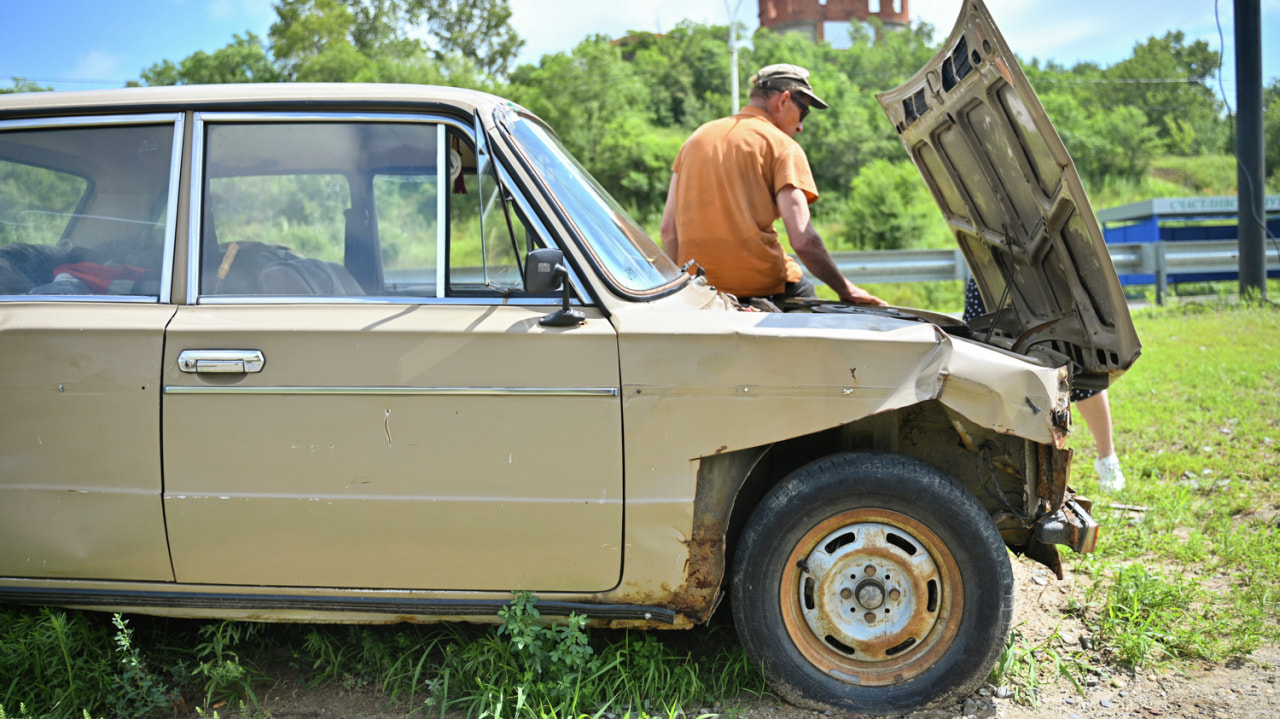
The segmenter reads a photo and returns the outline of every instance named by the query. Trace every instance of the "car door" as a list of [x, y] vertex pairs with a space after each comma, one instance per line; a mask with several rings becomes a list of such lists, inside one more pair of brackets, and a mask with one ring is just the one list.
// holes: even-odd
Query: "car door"
[[179, 309], [167, 333], [163, 373], [165, 508], [176, 581], [238, 585], [467, 590], [595, 591], [614, 587], [620, 574], [622, 497], [620, 402], [616, 335], [598, 309], [583, 306], [588, 321], [572, 329], [545, 328], [537, 322], [559, 299], [523, 295], [508, 227], [542, 244], [546, 233], [499, 194], [492, 159], [470, 125], [446, 118], [210, 115], [195, 120], [197, 204], [192, 213], [190, 304]]
[[174, 312], [168, 298], [182, 121], [179, 115], [145, 115], [0, 122], [0, 577], [172, 581], [161, 503], [160, 428], [160, 367], [164, 327]]

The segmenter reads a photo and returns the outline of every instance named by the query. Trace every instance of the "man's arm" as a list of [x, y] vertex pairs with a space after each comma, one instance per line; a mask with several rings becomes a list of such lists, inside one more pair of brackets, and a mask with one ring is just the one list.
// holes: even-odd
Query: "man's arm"
[[819, 279], [831, 287], [843, 301], [862, 304], [883, 305], [887, 303], [853, 284], [842, 275], [820, 236], [813, 227], [805, 194], [801, 189], [788, 185], [776, 194], [777, 204], [792, 247], [804, 265]]
[[673, 173], [670, 183], [660, 227], [660, 231], [663, 249], [673, 262], [679, 263], [679, 258], [678, 248], [679, 242], [675, 218], [676, 174]]

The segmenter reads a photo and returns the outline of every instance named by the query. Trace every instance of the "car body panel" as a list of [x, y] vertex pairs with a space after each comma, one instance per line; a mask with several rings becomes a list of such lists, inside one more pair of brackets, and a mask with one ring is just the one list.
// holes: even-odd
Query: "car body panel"
[[1075, 386], [1103, 389], [1128, 369], [1142, 349], [1099, 226], [1073, 162], [1013, 54], [980, 0], [966, 2], [951, 34], [936, 56], [901, 87], [876, 95], [935, 198], [967, 260], [987, 306], [987, 317], [975, 323], [975, 334], [996, 345], [1039, 359], [1049, 365], [1071, 365]]
[[0, 576], [114, 579], [172, 580], [160, 496], [160, 364], [164, 328], [175, 308], [153, 303], [0, 303], [0, 493]]
[[[616, 339], [610, 323], [597, 317], [571, 333], [543, 329], [535, 321], [551, 308], [355, 305], [198, 306], [181, 308], [169, 329], [164, 366], [165, 507], [176, 581], [201, 584], [502, 590], [518, 585], [546, 591], [599, 591], [615, 586], [621, 569], [622, 458]], [[259, 349], [266, 359], [261, 373], [204, 375], [179, 371], [178, 356], [187, 349]], [[556, 427], [573, 427], [557, 440]]]

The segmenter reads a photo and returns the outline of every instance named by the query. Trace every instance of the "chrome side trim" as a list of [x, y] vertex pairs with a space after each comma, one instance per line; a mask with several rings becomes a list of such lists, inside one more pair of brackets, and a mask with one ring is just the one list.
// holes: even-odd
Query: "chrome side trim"
[[[457, 296], [453, 297], [437, 298], [433, 296], [359, 296], [337, 297], [245, 295], [219, 295], [202, 297], [200, 305], [309, 305], [413, 305], [436, 306], [450, 305], [457, 306], [521, 306], [558, 308], [561, 301], [540, 297]], [[571, 305], [583, 305], [576, 297], [572, 297]]]
[[437, 191], [437, 207], [436, 224], [437, 228], [436, 245], [436, 299], [446, 297], [446, 269], [448, 261], [447, 246], [449, 222], [444, 221], [448, 216], [447, 196], [448, 178], [447, 155], [447, 133], [444, 124], [437, 124], [437, 164], [436, 171]]
[[187, 275], [185, 305], [196, 305], [201, 288], [199, 283], [202, 260], [201, 249], [201, 237], [203, 202], [205, 191], [204, 180], [205, 122], [202, 113], [196, 112], [193, 116], [193, 131], [191, 153], [189, 207], [186, 268]]
[[172, 297], [173, 267], [177, 244], [181, 234], [176, 224], [178, 212], [179, 190], [185, 133], [185, 114], [179, 114], [174, 122], [168, 198], [168, 204], [165, 215], [164, 245], [161, 269], [159, 304], [170, 304]]
[[[145, 295], [25, 295], [0, 295], [0, 303], [52, 302], [117, 303], [144, 304], [157, 305], [157, 296]], [[539, 304], [546, 305], [551, 304], [544, 300]]]
[[468, 396], [546, 396], [617, 397], [621, 395], [620, 388], [605, 387], [597, 388], [576, 388], [554, 387], [543, 388], [507, 387], [413, 387], [303, 386], [295, 387], [273, 386], [251, 387], [223, 386], [176, 386], [166, 385], [163, 389], [163, 394], [230, 394], [253, 395], [333, 395]]
[[37, 118], [0, 121], [0, 129], [30, 129], [46, 127], [60, 127], [118, 125], [158, 124], [170, 123], [181, 117], [181, 113], [150, 113], [133, 115], [123, 114], [96, 116], [88, 115], [51, 118]]

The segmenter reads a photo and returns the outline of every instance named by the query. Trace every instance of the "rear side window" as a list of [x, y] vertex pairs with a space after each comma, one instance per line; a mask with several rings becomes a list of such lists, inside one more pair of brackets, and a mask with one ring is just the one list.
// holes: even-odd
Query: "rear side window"
[[174, 128], [172, 124], [121, 126], [61, 127], [0, 130], [0, 296], [22, 295], [26, 299], [101, 296], [159, 296], [169, 218]]

